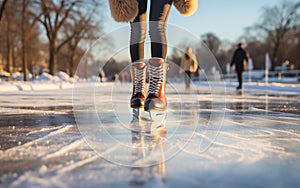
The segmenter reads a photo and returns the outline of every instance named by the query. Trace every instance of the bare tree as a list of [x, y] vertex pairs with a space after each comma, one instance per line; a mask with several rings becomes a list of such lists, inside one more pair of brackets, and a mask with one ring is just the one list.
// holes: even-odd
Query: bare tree
[[[49, 67], [51, 75], [55, 73], [57, 61], [57, 56], [62, 48], [65, 46], [63, 55], [71, 60], [65, 60], [74, 69], [78, 60], [83, 53], [85, 46], [99, 34], [101, 24], [97, 21], [101, 20], [101, 7], [102, 3], [97, 0], [81, 1], [83, 0], [61, 0], [57, 1], [41, 0], [24, 0], [20, 1], [14, 0], [10, 1], [6, 0], [0, 0], [0, 9], [4, 19], [2, 20], [0, 28], [0, 52], [5, 60], [6, 68], [7, 72], [20, 71], [22, 66], [24, 74], [24, 80], [27, 81], [27, 72], [35, 65], [37, 69], [39, 64], [45, 66], [44, 62], [49, 60]], [[43, 34], [49, 41], [44, 43], [40, 38]], [[49, 56], [44, 51], [48, 45]], [[38, 26], [36, 23], [42, 23]], [[74, 71], [70, 71], [72, 75]]]
[[14, 17], [13, 13], [16, 12], [17, 12], [17, 3], [14, 1], [9, 1], [11, 2], [7, 2], [6, 7], [4, 12], [5, 14], [5, 24], [6, 50], [6, 66], [7, 72], [12, 73], [15, 66], [15, 53], [14, 49], [16, 45], [15, 42], [16, 37], [18, 30], [17, 32], [16, 27], [18, 24], [18, 20]]
[[272, 46], [271, 58], [273, 62], [276, 60], [278, 53], [279, 48], [282, 43], [283, 40], [286, 35], [294, 26], [299, 24], [300, 6], [300, 2], [282, 1], [282, 3], [278, 5], [276, 5], [272, 7], [267, 7], [264, 9], [264, 13], [262, 15], [262, 21], [255, 25], [255, 28], [260, 30], [264, 32], [266, 36], [269, 40], [271, 42]]
[[99, 28], [96, 26], [98, 25], [93, 18], [94, 11], [90, 11], [87, 15], [84, 15], [80, 12], [79, 11], [75, 19], [74, 17], [73, 23], [70, 23], [64, 28], [65, 38], [72, 38], [68, 41], [69, 57], [69, 73], [72, 78], [74, 76], [75, 58], [77, 50], [81, 41], [95, 40], [97, 38], [97, 34], [96, 34]]
[[34, 5], [36, 5], [33, 1], [29, 0], [23, 0], [22, 3], [22, 67], [24, 75], [23, 79], [24, 81], [28, 81], [28, 76], [27, 78], [28, 72], [28, 52], [29, 44], [28, 46], [29, 40], [29, 39], [31, 36], [34, 29], [34, 27], [40, 18], [41, 17], [41, 13], [37, 13], [33, 11], [35, 11], [37, 7]]
[[221, 45], [222, 44], [219, 38], [213, 33], [207, 33], [201, 36], [201, 38], [202, 40], [212, 52], [215, 56], [216, 56]]
[[69, 16], [70, 16], [71, 11], [75, 9], [76, 5], [80, 3], [80, 1], [72, 0], [74, 1], [67, 1], [61, 0], [60, 2], [56, 1], [41, 0], [40, 3], [42, 14], [41, 18], [38, 20], [41, 22], [45, 29], [49, 44], [49, 68], [50, 74], [54, 75], [56, 71], [57, 55], [59, 51], [73, 36], [70, 37], [63, 40], [58, 44], [59, 40], [58, 38], [59, 36], [59, 32]]
[[[5, 7], [3, 21], [2, 19], [0, 30], [0, 53], [4, 56], [6, 66], [6, 70], [10, 73], [23, 69], [23, 72], [27, 72], [26, 64], [28, 58], [33, 59], [31, 51], [35, 51], [35, 54], [37, 54], [37, 49], [40, 49], [40, 45], [39, 32], [37, 27], [35, 26], [37, 22], [36, 13], [36, 8], [33, 4], [34, 0], [30, 0], [18, 1], [14, 0], [12, 1], [8, 1]], [[28, 51], [30, 54], [28, 57]], [[28, 76], [25, 73], [24, 76]], [[25, 78], [26, 81], [29, 78]], [[29, 41], [31, 44], [29, 45]]]
[[[50, 74], [55, 74], [56, 70], [57, 59], [57, 55], [62, 47], [72, 40], [75, 36], [82, 32], [77, 30], [66, 36], [62, 34], [63, 28], [71, 22], [75, 23], [81, 20], [76, 19], [79, 15], [92, 10], [88, 9], [92, 7], [97, 8], [99, 4], [97, 0], [92, 0], [87, 2], [75, 0], [67, 0], [56, 1], [40, 0], [40, 4], [42, 12], [42, 16], [40, 20], [45, 29], [46, 33], [49, 43], [49, 62]], [[76, 45], [77, 47], [79, 40]]]

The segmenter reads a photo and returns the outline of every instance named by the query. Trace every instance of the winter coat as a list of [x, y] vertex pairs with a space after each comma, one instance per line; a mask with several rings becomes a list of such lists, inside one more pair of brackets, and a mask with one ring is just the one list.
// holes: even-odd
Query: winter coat
[[245, 62], [244, 64], [245, 60], [246, 62], [248, 61], [247, 52], [242, 48], [237, 48], [239, 49], [235, 50], [231, 63], [231, 66], [235, 64], [235, 68], [236, 72], [240, 72], [244, 71], [245, 65], [244, 67]]
[[195, 55], [194, 54], [190, 54], [191, 58], [189, 59], [188, 59], [184, 56], [181, 61], [181, 65], [180, 66], [182, 70], [186, 71], [190, 71], [192, 73], [196, 72], [198, 67], [198, 63]]
[[[134, 20], [138, 13], [138, 2], [135, 0], [109, 0], [109, 3], [112, 17], [118, 22], [129, 22]], [[189, 16], [195, 13], [198, 8], [198, 0], [174, 0], [174, 5], [179, 12], [184, 16]]]

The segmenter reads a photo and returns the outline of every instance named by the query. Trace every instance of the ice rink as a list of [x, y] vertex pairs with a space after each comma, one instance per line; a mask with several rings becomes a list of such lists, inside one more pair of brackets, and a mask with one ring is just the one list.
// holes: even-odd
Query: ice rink
[[[71, 88], [36, 91], [8, 91], [0, 93], [0, 187], [20, 187], [24, 188], [41, 187], [176, 187], [229, 187], [233, 188], [248, 187], [300, 187], [300, 91], [298, 86], [289, 91], [274, 88], [260, 89], [247, 84], [243, 92], [235, 92], [234, 84], [226, 86], [226, 95], [211, 95], [211, 91], [219, 87], [209, 87], [201, 83], [194, 86], [191, 91], [185, 91], [183, 84], [168, 84], [168, 107], [165, 118], [160, 118], [156, 121], [149, 121], [147, 112], [141, 112], [142, 118], [136, 118], [128, 106], [130, 84], [98, 83], [92, 86], [96, 88], [92, 94], [84, 86], [77, 90], [74, 99]], [[110, 92], [113, 86], [115, 92]]]

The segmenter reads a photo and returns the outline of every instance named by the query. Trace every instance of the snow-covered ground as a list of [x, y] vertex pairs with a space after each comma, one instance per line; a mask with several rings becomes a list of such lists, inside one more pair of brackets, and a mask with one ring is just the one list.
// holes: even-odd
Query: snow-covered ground
[[[110, 83], [83, 83], [72, 93], [73, 85], [69, 82], [54, 82], [33, 83], [30, 85], [51, 84], [58, 86], [62, 83], [69, 83], [70, 87], [56, 87], [44, 89], [17, 89], [18, 91], [6, 89], [9, 84], [19, 84], [25, 87], [26, 83], [0, 83], [0, 91], [0, 187], [137, 187], [283, 187], [300, 187], [300, 98], [299, 85], [281, 85], [245, 84], [244, 92], [235, 92], [236, 83], [227, 83], [225, 96], [211, 95], [212, 90], [221, 88], [222, 84], [214, 83], [210, 85], [203, 83], [197, 83], [192, 91], [185, 92], [183, 84], [173, 84], [168, 86], [168, 108], [165, 121], [160, 123], [161, 127], [146, 133], [139, 133], [130, 129], [139, 129], [158, 123], [142, 119], [130, 121], [136, 117], [127, 110], [130, 84]], [[94, 93], [90, 93], [89, 88], [93, 88]], [[108, 138], [109, 132], [113, 139]], [[97, 125], [97, 120], [102, 122]], [[83, 138], [79, 130], [83, 132]], [[112, 87], [115, 92], [111, 93]], [[76, 124], [73, 113], [76, 117]]]

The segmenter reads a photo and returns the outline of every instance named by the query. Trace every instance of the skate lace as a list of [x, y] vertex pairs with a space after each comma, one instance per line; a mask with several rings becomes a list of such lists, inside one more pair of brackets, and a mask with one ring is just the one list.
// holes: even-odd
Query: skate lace
[[140, 92], [143, 92], [146, 88], [145, 79], [146, 81], [146, 68], [140, 69], [135, 68], [134, 70], [135, 72], [135, 84], [134, 95], [135, 95]]
[[161, 65], [157, 67], [155, 66], [149, 65], [149, 78], [150, 82], [148, 92], [149, 96], [151, 94], [155, 94], [157, 96], [159, 95], [160, 89], [162, 85], [164, 76], [163, 64], [161, 64]]

